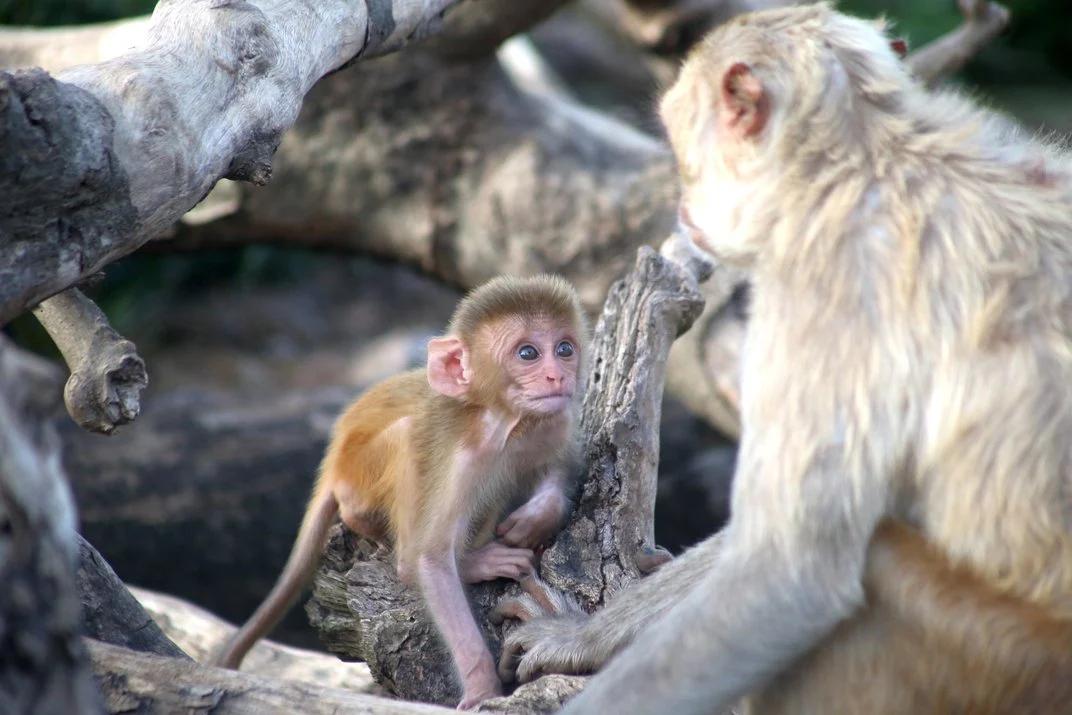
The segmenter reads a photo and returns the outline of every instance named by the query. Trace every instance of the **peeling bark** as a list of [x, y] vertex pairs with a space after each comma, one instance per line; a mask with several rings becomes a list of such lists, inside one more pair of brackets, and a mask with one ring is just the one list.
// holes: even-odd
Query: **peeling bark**
[[[658, 457], [658, 426], [667, 352], [673, 340], [688, 328], [704, 306], [697, 284], [706, 277], [710, 266], [701, 258], [684, 264], [659, 256], [649, 248], [641, 248], [633, 272], [613, 286], [595, 331], [582, 419], [585, 441], [586, 476], [577, 505], [563, 530], [541, 558], [540, 573], [553, 587], [576, 596], [587, 608], [597, 608], [608, 593], [623, 587], [649, 569], [654, 552], [653, 519]], [[306, 609], [327, 647], [344, 658], [366, 659], [375, 678], [404, 698], [451, 704], [459, 697], [450, 657], [441, 642], [417, 592], [403, 588], [397, 580], [392, 554], [336, 526], [315, 580], [313, 596]], [[476, 585], [469, 590], [477, 619], [494, 651], [499, 650], [501, 633], [486, 617], [502, 595], [517, 588], [499, 582]]]
[[132, 342], [121, 337], [111, 327], [102, 311], [77, 288], [71, 288], [44, 301], [33, 309], [34, 314], [52, 338], [72, 372], [64, 390], [64, 398], [69, 414], [84, 429], [109, 435], [118, 427], [135, 419], [140, 410], [139, 394], [148, 383], [145, 365]]

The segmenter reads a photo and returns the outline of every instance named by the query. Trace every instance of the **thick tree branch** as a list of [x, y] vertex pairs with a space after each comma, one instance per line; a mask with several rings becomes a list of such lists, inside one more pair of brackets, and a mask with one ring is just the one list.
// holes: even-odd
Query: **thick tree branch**
[[69, 414], [83, 429], [108, 434], [117, 427], [135, 420], [140, 410], [140, 392], [149, 383], [145, 365], [134, 344], [114, 331], [103, 312], [77, 288], [70, 288], [40, 303], [32, 312], [52, 338], [67, 363], [71, 373], [64, 390], [64, 398]]
[[39, 70], [0, 72], [0, 147], [0, 201], [0, 325], [41, 300], [77, 282], [166, 229], [225, 176], [264, 185], [271, 175], [271, 159], [284, 131], [294, 123], [304, 95], [325, 74], [356, 58], [384, 54], [432, 31], [455, 0], [401, 0], [298, 2], [291, 0], [178, 0], [158, 5], [139, 48], [111, 60], [68, 69], [54, 78]]
[[200, 665], [186, 659], [147, 654], [94, 640], [86, 639], [93, 668], [104, 694], [108, 712], [117, 714], [135, 712], [165, 713], [210, 712], [216, 715], [264, 715], [268, 713], [302, 713], [306, 715], [416, 715], [453, 712], [439, 707], [395, 700], [342, 690]]
[[946, 77], [958, 71], [1006, 28], [1011, 15], [1003, 5], [987, 0], [958, 0], [958, 6], [964, 16], [964, 23], [958, 28], [914, 52], [908, 57], [907, 62], [915, 74], [929, 86], [933, 86]]
[[[366, 665], [362, 663], [345, 662], [330, 654], [291, 647], [263, 638], [250, 651], [243, 663], [242, 672], [278, 679], [297, 681], [320, 687], [340, 688], [348, 691], [384, 695], [384, 691], [374, 683]], [[130, 592], [150, 614], [167, 636], [199, 663], [206, 663], [235, 632], [236, 627], [213, 614], [187, 601], [169, 595], [132, 587]]]
[[[412, 263], [453, 283], [474, 286], [501, 272], [530, 273], [548, 269], [561, 272], [577, 284], [588, 305], [598, 310], [609, 284], [626, 270], [632, 250], [667, 234], [674, 224], [677, 185], [672, 157], [659, 140], [551, 92], [521, 92], [493, 58], [462, 63], [448, 61], [423, 47], [376, 61], [365, 74], [343, 73], [324, 80], [310, 95], [298, 125], [278, 149], [276, 181], [264, 192], [239, 186], [239, 209], [229, 218], [180, 230], [176, 246], [188, 248], [268, 241], [384, 255]], [[354, 103], [366, 109], [360, 114], [349, 109]]]
[[152, 618], [125, 586], [102, 556], [87, 541], [78, 536], [79, 560], [77, 575], [77, 587], [81, 603], [85, 633], [94, 639], [142, 652], [172, 657], [189, 658], [186, 654], [164, 634]]

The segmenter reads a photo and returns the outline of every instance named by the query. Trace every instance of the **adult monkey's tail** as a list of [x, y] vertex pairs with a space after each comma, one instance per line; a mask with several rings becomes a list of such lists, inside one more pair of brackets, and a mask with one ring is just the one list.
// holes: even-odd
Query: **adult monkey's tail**
[[291, 606], [312, 575], [325, 545], [328, 530], [338, 512], [338, 504], [331, 490], [324, 481], [320, 480], [310, 501], [293, 547], [283, 570], [269, 594], [252, 615], [232, 637], [214, 659], [214, 664], [221, 667], [237, 669], [250, 648], [276, 625]]

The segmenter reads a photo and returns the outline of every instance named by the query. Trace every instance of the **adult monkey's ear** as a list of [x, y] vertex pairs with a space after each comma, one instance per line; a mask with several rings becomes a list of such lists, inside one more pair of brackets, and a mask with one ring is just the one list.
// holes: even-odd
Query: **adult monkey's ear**
[[461, 339], [454, 336], [432, 338], [428, 345], [427, 372], [428, 383], [434, 391], [445, 396], [457, 399], [464, 398], [468, 392], [470, 384], [468, 372], [468, 357], [467, 350]]
[[903, 38], [894, 38], [890, 40], [890, 48], [897, 54], [899, 58], [904, 59], [908, 53], [908, 42]]
[[750, 138], [761, 132], [769, 118], [769, 97], [761, 81], [746, 63], [738, 62], [726, 70], [721, 82], [719, 120], [722, 127], [729, 135], [741, 139]]

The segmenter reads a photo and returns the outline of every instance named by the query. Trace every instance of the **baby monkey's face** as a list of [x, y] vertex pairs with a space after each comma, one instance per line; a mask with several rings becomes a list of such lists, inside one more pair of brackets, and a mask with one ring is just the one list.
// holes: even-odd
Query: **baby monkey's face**
[[575, 326], [565, 325], [550, 318], [532, 317], [528, 318], [509, 318], [488, 327], [486, 344], [492, 358], [501, 368], [505, 380], [504, 395], [508, 403], [523, 413], [552, 414], [564, 411], [571, 403], [577, 390], [581, 356], [581, 347]]

